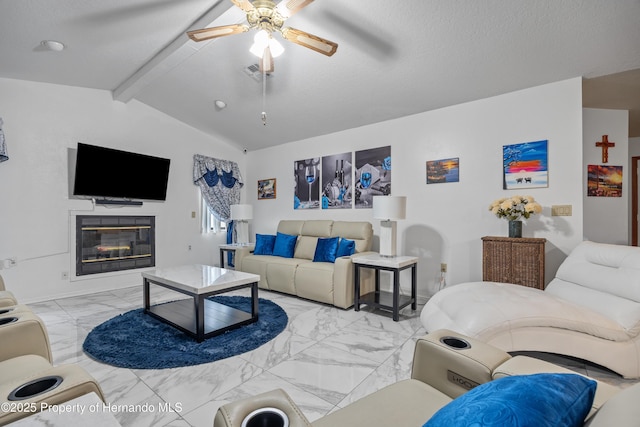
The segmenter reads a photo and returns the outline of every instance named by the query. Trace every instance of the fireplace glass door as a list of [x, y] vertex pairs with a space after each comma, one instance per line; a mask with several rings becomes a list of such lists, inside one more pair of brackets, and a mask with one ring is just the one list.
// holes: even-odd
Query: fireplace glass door
[[76, 276], [155, 266], [155, 226], [155, 217], [127, 216], [77, 216], [76, 227]]

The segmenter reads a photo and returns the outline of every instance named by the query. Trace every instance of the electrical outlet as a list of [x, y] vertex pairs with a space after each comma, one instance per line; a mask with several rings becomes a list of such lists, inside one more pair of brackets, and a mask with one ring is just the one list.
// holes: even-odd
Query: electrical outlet
[[188, 250], [191, 251], [192, 250], [192, 246], [190, 245], [188, 245]]
[[64, 270], [61, 274], [61, 279], [64, 280], [68, 280], [69, 278], [69, 272], [65, 271]]
[[196, 213], [197, 212], [193, 211], [191, 213], [191, 218], [196, 218]]
[[440, 271], [443, 273], [446, 273], [447, 271], [447, 264], [445, 263], [441, 263]]

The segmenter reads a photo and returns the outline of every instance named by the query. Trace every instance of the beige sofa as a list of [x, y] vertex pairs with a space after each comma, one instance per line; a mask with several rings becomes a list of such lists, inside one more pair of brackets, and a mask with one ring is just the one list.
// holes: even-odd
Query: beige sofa
[[[248, 248], [241, 248], [235, 252], [235, 269], [241, 271], [260, 275], [259, 287], [296, 296], [346, 309], [354, 305], [353, 265], [350, 258], [369, 252], [372, 246], [373, 230], [370, 222], [360, 222], [321, 220], [281, 220], [277, 228], [277, 232], [298, 236], [293, 259], [276, 256], [251, 254]], [[336, 259], [335, 263], [321, 262], [313, 262], [317, 242], [320, 237], [340, 237], [355, 241], [355, 254], [349, 257], [341, 257]], [[373, 291], [373, 275], [367, 275], [362, 279], [361, 294]]]
[[[418, 339], [415, 348], [411, 378], [391, 385], [312, 422], [306, 419], [302, 411], [284, 391], [279, 389], [224, 405], [219, 408], [214, 419], [214, 427], [225, 427], [240, 426], [243, 420], [261, 409], [267, 408], [273, 415], [280, 411], [289, 418], [289, 427], [345, 427], [362, 426], [373, 427], [404, 426], [421, 426], [441, 408], [480, 384], [515, 375], [526, 375], [538, 373], [574, 373], [566, 369], [537, 359], [524, 356], [511, 356], [498, 348], [448, 330], [440, 330]], [[636, 404], [640, 398], [640, 383], [621, 392], [618, 388], [598, 381], [594, 401], [583, 425], [590, 427], [635, 427], [640, 416], [640, 407]], [[548, 407], [536, 395], [530, 402], [537, 410], [547, 411]], [[467, 409], [474, 414], [478, 409], [477, 404]], [[496, 396], [492, 395], [491, 400], [495, 400]], [[464, 348], [465, 342], [470, 347]]]

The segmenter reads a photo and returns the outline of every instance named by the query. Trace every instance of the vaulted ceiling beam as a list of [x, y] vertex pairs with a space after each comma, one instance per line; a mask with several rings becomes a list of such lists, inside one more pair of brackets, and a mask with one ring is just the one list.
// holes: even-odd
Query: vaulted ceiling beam
[[213, 25], [220, 20], [227, 20], [224, 22], [243, 22], [246, 15], [227, 0], [219, 0], [202, 15], [195, 20], [189, 27], [163, 48], [138, 70], [112, 91], [112, 96], [114, 100], [126, 103], [132, 99], [146, 86], [175, 67], [209, 44], [207, 43], [198, 44], [191, 41], [185, 33], [189, 29], [202, 28]]

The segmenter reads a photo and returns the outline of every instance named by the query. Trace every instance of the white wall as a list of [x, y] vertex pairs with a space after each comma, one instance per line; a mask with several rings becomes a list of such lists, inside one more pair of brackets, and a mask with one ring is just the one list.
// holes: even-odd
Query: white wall
[[[582, 133], [581, 78], [569, 80], [486, 99], [248, 153], [247, 201], [255, 205], [251, 233], [274, 233], [279, 219], [327, 219], [372, 221], [376, 235], [379, 229], [379, 221], [373, 220], [370, 210], [293, 210], [293, 162], [298, 160], [391, 145], [392, 155], [392, 194], [408, 196], [407, 219], [398, 223], [400, 253], [419, 256], [418, 293], [423, 296], [432, 295], [436, 289], [441, 261], [448, 264], [448, 284], [481, 279], [481, 237], [487, 235], [507, 236], [507, 221], [496, 218], [487, 209], [495, 198], [518, 194], [531, 194], [544, 206], [543, 214], [528, 220], [524, 228], [524, 237], [547, 237], [547, 280], [551, 278], [568, 252], [582, 240], [582, 156]], [[502, 146], [544, 139], [549, 140], [549, 187], [520, 192], [502, 190]], [[426, 160], [460, 157], [460, 183], [425, 185]], [[277, 178], [277, 199], [257, 201], [257, 179]], [[550, 217], [550, 206], [555, 204], [572, 204], [574, 214], [570, 217]]]
[[629, 138], [629, 156], [631, 157], [636, 156], [640, 156], [640, 137], [636, 137], [634, 138]]
[[[75, 213], [151, 214], [157, 216], [157, 265], [162, 266], [195, 262], [218, 263], [217, 245], [223, 238], [203, 238], [199, 233], [199, 218], [191, 219], [191, 211], [199, 212], [198, 190], [191, 182], [192, 154], [198, 153], [237, 161], [245, 172], [245, 200], [254, 205], [254, 219], [251, 223], [251, 232], [273, 233], [279, 219], [322, 218], [371, 221], [377, 234], [380, 222], [372, 219], [370, 210], [293, 211], [293, 162], [302, 159], [391, 145], [393, 162], [393, 194], [408, 196], [407, 219], [399, 222], [399, 247], [402, 253], [419, 256], [419, 295], [428, 296], [436, 291], [440, 262], [448, 263], [448, 284], [481, 279], [481, 236], [507, 234], [507, 222], [496, 218], [486, 209], [492, 200], [507, 195], [530, 193], [545, 206], [543, 214], [526, 221], [524, 236], [547, 238], [547, 280], [551, 277], [564, 257], [582, 238], [582, 156], [582, 129], [581, 78], [565, 81], [249, 153], [246, 157], [232, 145], [212, 138], [142, 104], [113, 102], [108, 92], [4, 79], [0, 79], [0, 117], [4, 118], [10, 161], [0, 164], [0, 181], [3, 185], [3, 196], [0, 200], [0, 259], [18, 256], [18, 266], [0, 272], [21, 301], [27, 302], [139, 284], [139, 272], [81, 280], [61, 280], [62, 271], [73, 272], [69, 238], [71, 219]], [[87, 201], [68, 200], [67, 177], [67, 153], [78, 141], [171, 158], [172, 163], [167, 203], [147, 203], [141, 208], [118, 209], [94, 208]], [[549, 143], [549, 187], [520, 192], [502, 190], [502, 145], [548, 139]], [[460, 157], [460, 183], [425, 185], [426, 160]], [[274, 177], [278, 179], [277, 200], [257, 200], [257, 180]], [[551, 204], [572, 204], [573, 217], [550, 217]]]
[[[140, 271], [75, 278], [70, 239], [72, 223], [75, 214], [156, 215], [156, 265], [160, 267], [188, 263], [218, 263], [217, 245], [224, 240], [224, 236], [201, 236], [200, 231], [199, 189], [192, 183], [193, 154], [200, 154], [237, 161], [244, 171], [246, 158], [239, 149], [223, 141], [217, 140], [140, 103], [133, 101], [127, 104], [112, 101], [111, 92], [6, 79], [0, 79], [0, 115], [4, 120], [4, 127], [10, 160], [0, 164], [0, 184], [2, 188], [0, 199], [0, 259], [17, 256], [18, 266], [0, 271], [9, 289], [24, 303], [117, 288], [141, 283]], [[81, 142], [148, 154], [171, 159], [167, 202], [145, 202], [141, 208], [115, 208], [93, 207], [90, 201], [69, 199], [67, 155], [68, 149], [77, 147], [77, 142]], [[115, 169], [108, 171], [95, 171], [98, 176], [126, 172]], [[62, 280], [62, 272], [69, 272], [72, 280]], [[195, 210], [196, 218], [190, 216]]]
[[[631, 157], [640, 157], [640, 137], [636, 137], [632, 138], [629, 138], [629, 166], [631, 169], [632, 163]], [[638, 222], [638, 218], [633, 219], [632, 212], [632, 196], [629, 192], [629, 229], [631, 233], [632, 227], [632, 221], [637, 220]], [[629, 185], [628, 187], [630, 193], [632, 189], [631, 186], [631, 170], [630, 168], [628, 173], [629, 177]], [[638, 190], [638, 199], [640, 199], [640, 187]], [[640, 236], [640, 222], [639, 224], [638, 231]], [[631, 235], [630, 240], [631, 242], [632, 237]]]
[[[599, 242], [625, 245], [630, 243], [630, 217], [629, 213], [630, 193], [630, 180], [628, 130], [628, 110], [583, 109], [584, 147], [583, 152], [584, 166], [583, 170], [584, 224], [584, 239]], [[587, 165], [606, 165], [602, 161], [602, 149], [595, 146], [595, 142], [602, 141], [602, 135], [608, 135], [609, 142], [615, 142], [615, 146], [608, 150], [608, 165], [615, 166], [623, 166], [623, 192], [622, 197], [587, 197]]]

